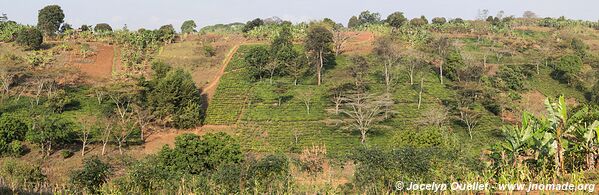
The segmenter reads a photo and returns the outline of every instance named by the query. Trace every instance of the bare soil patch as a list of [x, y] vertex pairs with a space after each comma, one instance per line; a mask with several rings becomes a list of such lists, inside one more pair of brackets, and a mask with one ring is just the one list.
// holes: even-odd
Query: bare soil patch
[[80, 69], [86, 75], [93, 79], [101, 80], [110, 78], [112, 74], [115, 58], [115, 48], [110, 45], [101, 44], [97, 43], [90, 44], [90, 45], [94, 51], [94, 54], [85, 58], [82, 56], [76, 54], [77, 50], [74, 50], [71, 54], [71, 64]]

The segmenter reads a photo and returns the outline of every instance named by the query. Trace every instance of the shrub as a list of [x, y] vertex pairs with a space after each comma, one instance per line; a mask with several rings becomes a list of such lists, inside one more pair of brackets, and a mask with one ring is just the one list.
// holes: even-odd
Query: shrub
[[446, 61], [444, 65], [444, 76], [451, 80], [456, 81], [460, 80], [459, 76], [459, 72], [465, 65], [461, 55], [458, 50], [452, 50], [448, 55], [446, 59]]
[[253, 191], [261, 193], [270, 193], [274, 192], [279, 193], [283, 193], [287, 191], [291, 177], [289, 167], [289, 162], [286, 156], [280, 154], [275, 155], [270, 155], [263, 158], [251, 164], [248, 175], [249, 186]]
[[84, 189], [91, 194], [96, 194], [100, 186], [106, 182], [111, 172], [111, 169], [109, 165], [100, 160], [96, 155], [92, 157], [84, 160], [84, 164], [82, 169], [78, 170], [72, 172], [70, 178], [71, 183], [80, 188]]
[[9, 146], [9, 153], [15, 156], [20, 156], [25, 152], [25, 148], [22, 142], [18, 140], [15, 140], [11, 142]]
[[175, 143], [175, 147], [172, 149], [166, 146], [159, 152], [158, 157], [161, 165], [164, 165], [167, 170], [178, 173], [189, 174], [199, 174], [207, 171], [211, 171], [223, 164], [235, 164], [241, 162], [242, 156], [240, 145], [230, 136], [222, 132], [215, 134], [207, 134], [201, 137], [194, 134], [184, 134], [177, 137]]
[[213, 46], [209, 44], [205, 44], [203, 47], [204, 55], [207, 57], [212, 57], [216, 55], [216, 50]]
[[23, 140], [27, 131], [28, 131], [28, 127], [22, 120], [17, 117], [11, 115], [5, 114], [1, 116], [0, 117], [0, 139], [4, 140], [6, 142], [4, 143], [9, 143], [13, 141], [14, 140]]
[[436, 17], [432, 19], [432, 23], [435, 24], [442, 25], [446, 23], [447, 22], [445, 18], [443, 17]]
[[571, 83], [576, 79], [578, 73], [581, 71], [582, 67], [582, 61], [580, 57], [576, 55], [567, 55], [560, 58], [555, 67], [555, 69], [553, 73], [554, 78], [564, 82]]
[[65, 150], [61, 150], [60, 155], [63, 159], [65, 159], [70, 158], [73, 154], [73, 152], [67, 149], [63, 149]]
[[4, 159], [2, 164], [0, 168], [0, 177], [4, 179], [4, 182], [14, 186], [9, 186], [13, 189], [20, 189], [33, 186], [38, 185], [46, 180], [46, 176], [42, 172], [40, 167], [31, 163], [12, 158], [7, 158], [9, 159]]
[[27, 49], [31, 49], [35, 50], [40, 48], [42, 45], [43, 41], [43, 37], [42, 32], [34, 28], [27, 28], [18, 32], [16, 39], [16, 42], [20, 45], [27, 48]]

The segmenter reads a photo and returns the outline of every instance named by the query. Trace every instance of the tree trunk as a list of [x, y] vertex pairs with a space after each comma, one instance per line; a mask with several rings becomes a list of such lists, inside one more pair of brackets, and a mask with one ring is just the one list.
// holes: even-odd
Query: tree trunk
[[442, 85], [443, 83], [443, 63], [441, 63], [440, 66], [440, 81]]
[[365, 130], [360, 130], [361, 132], [361, 144], [364, 144], [366, 140], [366, 135], [367, 131]]
[[423, 86], [424, 82], [423, 84], [424, 79], [422, 77], [420, 87], [419, 97], [418, 104], [418, 109], [422, 108], [421, 107], [422, 97], [423, 90]]
[[319, 57], [320, 63], [317, 70], [318, 74], [317, 73], [318, 79], [318, 86], [320, 86], [322, 81], [322, 77], [321, 77], [323, 66], [323, 61], [324, 63], [323, 56], [323, 52], [322, 48], [319, 52]]
[[105, 150], [107, 145], [107, 141], [106, 139], [103, 143], [101, 155], [104, 156], [105, 154]]

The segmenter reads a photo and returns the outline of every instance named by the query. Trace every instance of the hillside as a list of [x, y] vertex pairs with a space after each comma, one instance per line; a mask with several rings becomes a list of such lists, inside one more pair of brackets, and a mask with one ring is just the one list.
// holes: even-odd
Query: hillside
[[[74, 29], [50, 23], [36, 27], [19, 24], [5, 19], [0, 21], [0, 163], [0, 193], [123, 194], [380, 194], [431, 192], [427, 190], [407, 191], [397, 182], [444, 183], [485, 183], [493, 187], [464, 193], [515, 193], [519, 191], [496, 188], [500, 184], [529, 183], [597, 184], [599, 128], [599, 23], [562, 18], [512, 17], [492, 17], [476, 20], [435, 18], [430, 21], [424, 17], [409, 20], [399, 11], [382, 20], [380, 14], [364, 11], [345, 26], [329, 19], [295, 24], [275, 18], [250, 20], [246, 23], [221, 24], [198, 29], [193, 20], [185, 21], [180, 33], [170, 24], [155, 30], [112, 29], [108, 23]], [[39, 12], [59, 17], [65, 18], [60, 7], [48, 6]], [[552, 193], [561, 190], [534, 190], [539, 193]]]

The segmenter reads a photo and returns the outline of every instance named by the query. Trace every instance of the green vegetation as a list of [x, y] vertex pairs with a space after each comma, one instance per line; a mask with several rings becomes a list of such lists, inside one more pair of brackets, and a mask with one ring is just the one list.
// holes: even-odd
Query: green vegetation
[[[521, 183], [597, 183], [599, 123], [599, 79], [597, 75], [597, 22], [547, 18], [539, 20], [533, 12], [526, 12], [523, 18], [507, 17], [501, 12], [492, 17], [483, 9], [476, 20], [416, 17], [410, 20], [399, 10], [382, 19], [380, 13], [365, 11], [350, 18], [347, 28], [331, 19], [296, 24], [276, 18], [255, 19], [245, 23], [219, 24], [202, 28], [196, 33], [196, 21], [188, 20], [183, 23], [180, 35], [170, 23], [157, 29], [113, 29], [105, 23], [73, 30], [65, 21], [65, 15], [59, 6], [51, 5], [40, 10], [37, 28], [11, 22], [5, 14], [0, 19], [0, 179], [4, 187], [0, 193], [125, 194], [398, 194], [397, 182], [431, 183], [474, 182], [496, 184]], [[109, 75], [97, 75], [104, 57], [112, 55]], [[498, 193], [493, 189], [471, 193]]]

